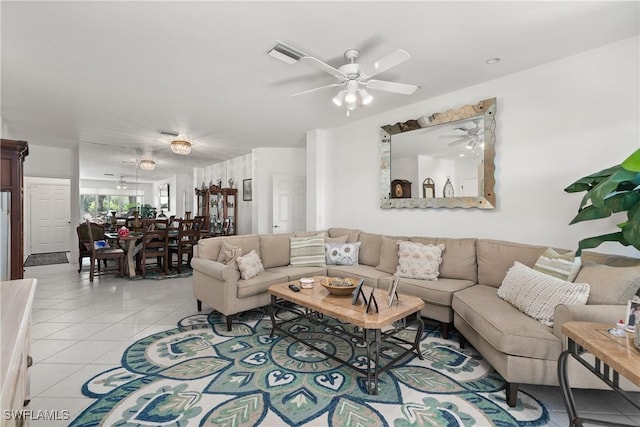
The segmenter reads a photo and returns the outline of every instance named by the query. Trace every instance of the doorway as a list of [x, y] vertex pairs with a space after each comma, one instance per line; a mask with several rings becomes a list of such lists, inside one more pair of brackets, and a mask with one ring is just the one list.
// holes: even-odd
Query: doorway
[[306, 228], [306, 186], [304, 177], [284, 175], [273, 175], [273, 234], [279, 234], [305, 230]]
[[66, 180], [55, 179], [53, 183], [37, 182], [28, 184], [27, 189], [29, 197], [27, 199], [27, 231], [29, 238], [24, 240], [29, 241], [28, 254], [34, 254], [58, 252], [69, 252], [71, 248], [70, 241], [70, 183]]

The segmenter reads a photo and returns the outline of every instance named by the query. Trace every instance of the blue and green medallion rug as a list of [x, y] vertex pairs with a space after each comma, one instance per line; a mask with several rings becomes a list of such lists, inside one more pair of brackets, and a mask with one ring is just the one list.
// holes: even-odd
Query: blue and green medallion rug
[[[360, 374], [281, 334], [270, 338], [271, 320], [260, 311], [251, 311], [234, 319], [233, 330], [227, 332], [224, 317], [217, 313], [193, 315], [182, 319], [175, 328], [143, 338], [130, 346], [121, 357], [122, 366], [104, 372], [88, 380], [83, 386], [82, 393], [96, 400], [72, 422], [70, 426], [288, 426], [393, 426], [397, 427], [440, 426], [542, 426], [550, 419], [546, 408], [533, 397], [521, 391], [516, 408], [509, 408], [505, 402], [504, 381], [472, 348], [460, 349], [456, 341], [443, 339], [435, 326], [426, 326], [421, 341], [422, 360], [413, 354], [380, 375], [378, 396], [366, 393], [366, 381]], [[290, 330], [329, 352], [362, 366], [366, 361], [364, 348], [338, 329], [352, 330], [352, 326], [325, 317], [322, 325], [301, 320], [291, 323]], [[393, 358], [400, 348], [385, 342], [380, 351], [381, 360]], [[416, 329], [403, 332], [410, 340]], [[282, 319], [291, 315], [283, 312]]]

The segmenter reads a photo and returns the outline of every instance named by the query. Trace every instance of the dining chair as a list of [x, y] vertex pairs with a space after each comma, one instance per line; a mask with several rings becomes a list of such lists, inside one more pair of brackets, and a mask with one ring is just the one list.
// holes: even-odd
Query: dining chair
[[173, 265], [173, 253], [177, 254], [177, 272], [181, 274], [181, 269], [185, 253], [187, 256], [187, 264], [188, 266], [193, 256], [193, 246], [195, 246], [200, 238], [201, 231], [203, 226], [204, 217], [196, 217], [193, 219], [177, 219], [178, 230], [177, 238], [169, 244], [169, 258], [172, 265]]
[[[77, 233], [79, 247], [78, 248], [78, 261], [79, 267], [78, 272], [82, 272], [83, 258], [91, 258], [91, 252], [87, 244], [91, 242], [89, 235], [88, 228], [91, 228], [94, 240], [103, 240], [105, 237], [105, 230], [104, 225], [91, 222], [79, 224], [76, 229]], [[105, 269], [107, 264], [107, 263], [105, 258], [104, 263]], [[98, 271], [100, 268], [100, 264], [98, 264]]]
[[141, 248], [137, 255], [138, 263], [142, 271], [143, 277], [146, 277], [147, 258], [155, 259], [158, 265], [165, 274], [168, 274], [169, 259], [168, 252], [168, 232], [169, 220], [165, 219], [143, 219], [142, 239]]
[[[86, 229], [88, 234], [89, 240], [84, 246], [89, 250], [91, 263], [90, 274], [90, 282], [93, 282], [95, 276], [113, 273], [116, 271], [107, 269], [107, 260], [112, 259], [118, 262], [118, 272], [122, 277], [124, 274], [124, 268], [125, 252], [119, 248], [112, 248], [108, 246], [97, 250], [95, 242], [104, 242], [104, 230], [102, 233], [102, 238], [96, 238], [93, 233], [94, 225], [88, 220], [86, 220]], [[100, 260], [104, 261], [105, 267], [103, 271], [100, 270]]]

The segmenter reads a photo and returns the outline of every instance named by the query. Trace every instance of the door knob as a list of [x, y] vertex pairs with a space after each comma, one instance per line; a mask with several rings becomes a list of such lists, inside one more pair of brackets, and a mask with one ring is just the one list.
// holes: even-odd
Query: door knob
[[281, 226], [277, 225], [274, 225], [273, 228], [278, 228]]

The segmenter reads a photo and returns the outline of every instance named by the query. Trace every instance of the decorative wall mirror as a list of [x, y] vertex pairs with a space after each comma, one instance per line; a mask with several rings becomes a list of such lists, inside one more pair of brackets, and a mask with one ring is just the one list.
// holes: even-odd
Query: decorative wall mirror
[[[496, 98], [491, 98], [469, 105], [396, 124], [382, 126], [380, 143], [381, 149], [381, 192], [380, 196], [381, 208], [470, 208], [495, 209], [496, 198], [494, 191], [495, 182], [494, 171]], [[413, 187], [410, 192], [412, 198], [398, 197], [391, 187], [391, 182], [408, 181]]]
[[171, 211], [171, 206], [169, 192], [169, 184], [167, 183], [168, 184], [164, 184], [159, 187], [159, 199], [160, 209], [169, 211], [170, 209]]

